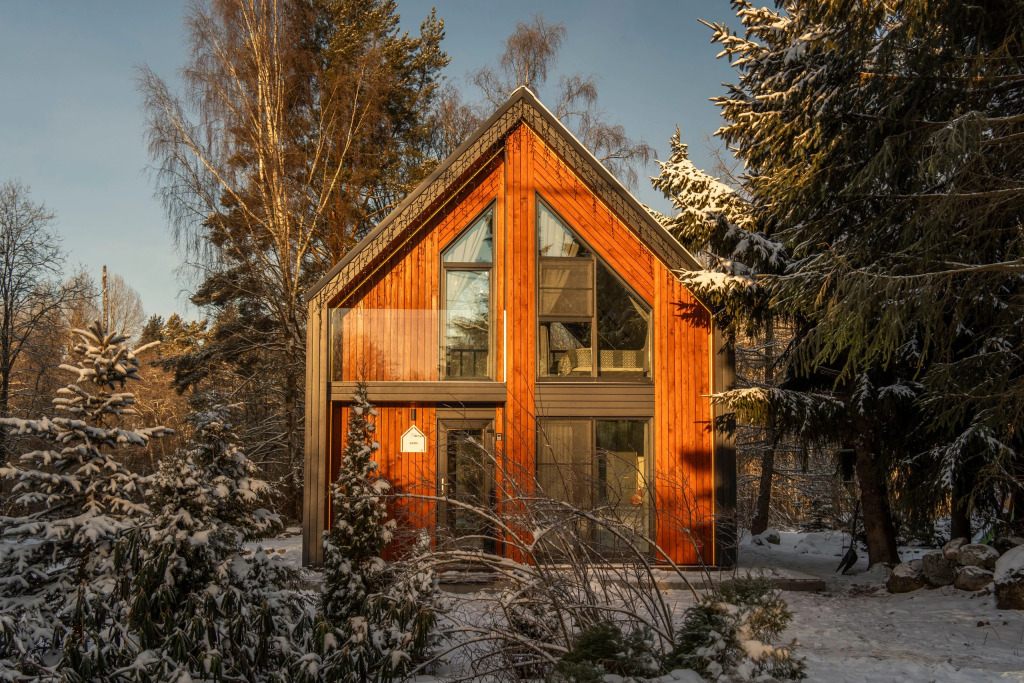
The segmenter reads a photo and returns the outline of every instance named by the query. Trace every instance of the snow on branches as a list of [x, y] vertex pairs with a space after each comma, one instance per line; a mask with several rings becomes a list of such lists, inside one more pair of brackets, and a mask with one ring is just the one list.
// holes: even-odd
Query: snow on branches
[[688, 249], [697, 255], [704, 268], [700, 270], [677, 272], [678, 279], [691, 291], [713, 306], [719, 323], [727, 326], [740, 319], [746, 320], [748, 325], [755, 325], [767, 315], [767, 297], [758, 279], [761, 274], [782, 272], [789, 261], [783, 245], [757, 230], [751, 208], [734, 190], [697, 168], [689, 159], [688, 151], [678, 128], [670, 141], [672, 152], [668, 161], [659, 162], [660, 174], [651, 181], [675, 207], [677, 215], [670, 217], [651, 211], [656, 219]]
[[127, 470], [115, 455], [120, 447], [145, 447], [151, 439], [169, 433], [164, 427], [136, 428], [120, 424], [135, 413], [133, 394], [124, 390], [128, 380], [139, 380], [137, 354], [124, 344], [128, 338], [97, 323], [75, 331], [79, 341], [71, 351], [77, 363], [60, 366], [75, 376], [73, 382], [60, 389], [53, 403], [57, 416], [36, 421], [0, 418], [0, 425], [16, 433], [34, 436], [41, 447], [0, 468], [0, 478], [12, 484], [13, 504], [21, 515], [0, 518], [0, 674], [17, 671], [37, 674], [55, 666], [72, 667], [87, 678], [99, 675], [111, 649], [120, 638], [114, 625], [121, 606], [116, 595], [120, 580], [114, 566], [114, 553], [123, 536], [148, 510], [141, 498], [142, 477]]
[[125, 562], [132, 578], [129, 623], [138, 639], [133, 667], [156, 680], [176, 680], [187, 676], [204, 678], [215, 673], [247, 680], [263, 680], [269, 673], [286, 667], [300, 649], [291, 642], [305, 631], [306, 610], [299, 595], [285, 588], [294, 581], [289, 570], [269, 560], [262, 551], [248, 557], [242, 542], [265, 538], [281, 529], [280, 519], [262, 506], [269, 502], [270, 487], [256, 476], [255, 467], [238, 446], [231, 418], [237, 407], [214, 403], [191, 414], [189, 421], [195, 431], [185, 450], [164, 461], [148, 492], [155, 515], [133, 537]]

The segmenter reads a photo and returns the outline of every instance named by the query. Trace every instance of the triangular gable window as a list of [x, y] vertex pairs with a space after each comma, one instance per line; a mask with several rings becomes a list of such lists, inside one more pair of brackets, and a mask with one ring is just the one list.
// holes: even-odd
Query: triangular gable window
[[488, 210], [471, 226], [467, 229], [445, 253], [443, 257], [444, 263], [492, 263], [492, 251], [493, 237], [492, 233], [493, 211]]
[[567, 228], [558, 217], [553, 214], [543, 203], [538, 203], [538, 222], [539, 256], [544, 257], [587, 257], [591, 255], [588, 247]]

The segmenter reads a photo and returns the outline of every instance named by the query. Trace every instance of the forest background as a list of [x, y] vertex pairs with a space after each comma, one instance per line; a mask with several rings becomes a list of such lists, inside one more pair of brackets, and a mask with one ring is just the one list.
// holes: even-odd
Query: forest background
[[[675, 138], [657, 184], [677, 214], [661, 218], [709, 269], [687, 283], [711, 302], [737, 342], [742, 386], [724, 400], [738, 411], [741, 470], [760, 498], [746, 495], [740, 510], [758, 530], [772, 523], [846, 526], [862, 511], [870, 562], [895, 562], [898, 534], [935, 535], [934, 520], [948, 515], [953, 536], [1013, 521], [1014, 499], [1019, 497], [1016, 423], [1020, 366], [1016, 334], [1019, 170], [1008, 153], [1020, 138], [1012, 110], [1020, 80], [1009, 58], [1020, 47], [985, 16], [958, 17], [948, 6], [930, 12], [908, 5], [889, 18], [883, 2], [841, 19], [842, 3], [798, 4], [786, 21], [738, 2], [749, 40], [716, 23], [701, 30], [741, 63], [738, 85], [716, 98], [725, 120], [721, 135], [747, 167], [744, 176], [710, 152], [706, 162], [722, 183], [698, 171], [682, 138]], [[143, 420], [178, 428], [194, 397], [227, 388], [230, 400], [244, 406], [241, 438], [250, 456], [275, 487], [278, 511], [295, 518], [299, 514], [305, 313], [300, 296], [518, 85], [527, 84], [642, 198], [656, 143], [633, 136], [602, 108], [597, 88], [592, 76], [553, 70], [570, 34], [566, 26], [538, 16], [518, 26], [499, 57], [450, 82], [440, 15], [404, 36], [394, 2], [223, 3], [190, 7], [187, 23], [189, 61], [178, 80], [145, 65], [133, 72], [142, 107], [151, 181], [170, 225], [186, 291], [204, 319], [190, 322], [175, 315], [128, 319], [142, 299], [125, 280], [110, 279], [114, 299], [104, 306], [92, 276], [67, 277], [52, 246], [53, 215], [16, 182], [3, 186], [9, 208], [33, 217], [32, 255], [14, 262], [45, 264], [6, 289], [5, 360], [0, 358], [0, 409], [14, 416], [35, 416], [53, 393], [48, 371], [67, 353], [66, 326], [106, 311], [140, 342], [163, 341], [150, 387], [139, 392]], [[963, 54], [964, 74], [945, 56], [913, 52], [924, 30], [962, 20], [969, 30], [948, 34], [949, 54]], [[129, 240], [123, 227], [89, 238], [105, 255]], [[134, 468], [150, 472], [176, 441], [163, 438]], [[832, 21], [843, 25], [827, 55], [815, 31]], [[961, 247], [953, 259], [936, 261], [935, 250], [948, 237]], [[985, 296], [973, 302], [953, 293], [980, 281]], [[833, 94], [841, 109], [825, 109], [819, 93]], [[938, 219], [949, 231], [924, 229], [925, 220]], [[991, 226], [981, 242], [968, 226]], [[772, 506], [773, 481], [787, 493]], [[817, 173], [794, 183], [815, 162]], [[850, 112], [859, 129], [834, 111]], [[988, 90], [958, 83], [995, 83]]]

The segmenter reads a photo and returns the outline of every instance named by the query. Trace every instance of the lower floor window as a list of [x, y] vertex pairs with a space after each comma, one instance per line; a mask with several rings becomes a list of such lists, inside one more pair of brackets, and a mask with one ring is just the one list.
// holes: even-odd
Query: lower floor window
[[591, 513], [598, 521], [588, 520], [580, 516], [576, 528], [585, 540], [604, 552], [624, 551], [633, 543], [643, 552], [650, 550], [642, 537], [650, 537], [652, 531], [653, 467], [649, 457], [649, 425], [647, 420], [625, 420], [578, 418], [548, 418], [538, 420], [538, 447], [536, 457], [536, 476], [541, 495], [566, 502], [575, 509]]

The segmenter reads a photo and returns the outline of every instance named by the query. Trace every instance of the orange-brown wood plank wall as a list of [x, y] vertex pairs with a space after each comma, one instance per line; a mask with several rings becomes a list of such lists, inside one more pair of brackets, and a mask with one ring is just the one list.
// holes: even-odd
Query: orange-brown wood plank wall
[[[534, 202], [533, 192], [538, 192], [653, 309], [654, 338], [653, 363], [656, 399], [653, 433], [659, 546], [677, 563], [713, 562], [713, 446], [711, 394], [711, 343], [710, 315], [638, 238], [539, 138], [529, 131], [527, 147], [532, 151], [530, 167], [532, 186], [526, 188], [521, 202]], [[527, 266], [531, 277], [536, 270], [532, 263]], [[528, 329], [536, 329], [531, 316]]]
[[[484, 169], [406, 242], [396, 247], [395, 252], [348, 296], [336, 305], [353, 310], [344, 318], [342, 348], [342, 381], [436, 381], [440, 379], [440, 341], [439, 312], [446, 305], [440, 299], [440, 254], [477, 215], [497, 199], [495, 232], [499, 234], [503, 228], [502, 211], [504, 198], [499, 190], [503, 185], [503, 163], [499, 156]], [[495, 273], [503, 265], [504, 245], [495, 241]], [[494, 322], [500, 326], [500, 310]], [[501, 346], [496, 351], [500, 359]]]
[[[536, 350], [535, 276], [536, 264], [535, 256], [536, 250], [532, 165], [535, 137], [522, 125], [508, 135], [505, 150], [506, 172], [508, 257], [506, 272], [507, 301], [509, 360], [504, 445], [506, 472], [514, 476], [522, 472], [523, 478], [517, 483], [497, 482], [500, 489], [520, 491], [528, 497], [533, 494], [529, 489], [523, 490], [522, 485], [531, 481], [535, 470], [534, 454], [536, 445], [535, 407]], [[516, 501], [505, 501], [504, 513], [514, 517], [517, 513]], [[517, 528], [516, 533], [525, 537], [527, 530]]]
[[[434, 503], [416, 496], [433, 496], [435, 492], [436, 470], [436, 409], [431, 405], [408, 403], [386, 403], [376, 406], [378, 414], [374, 419], [376, 439], [381, 446], [376, 455], [381, 475], [392, 484], [391, 499], [388, 506], [389, 518], [399, 522], [395, 540], [388, 549], [386, 559], [394, 559], [411, 546], [419, 529], [434, 529]], [[350, 411], [348, 405], [335, 401], [332, 412], [332, 432], [335, 436], [331, 443], [331, 482], [336, 480], [341, 466], [345, 437]], [[427, 449], [426, 453], [401, 453], [401, 436], [414, 422], [410, 413], [414, 407], [417, 411], [415, 423], [426, 435]], [[329, 519], [326, 527], [331, 528]]]

